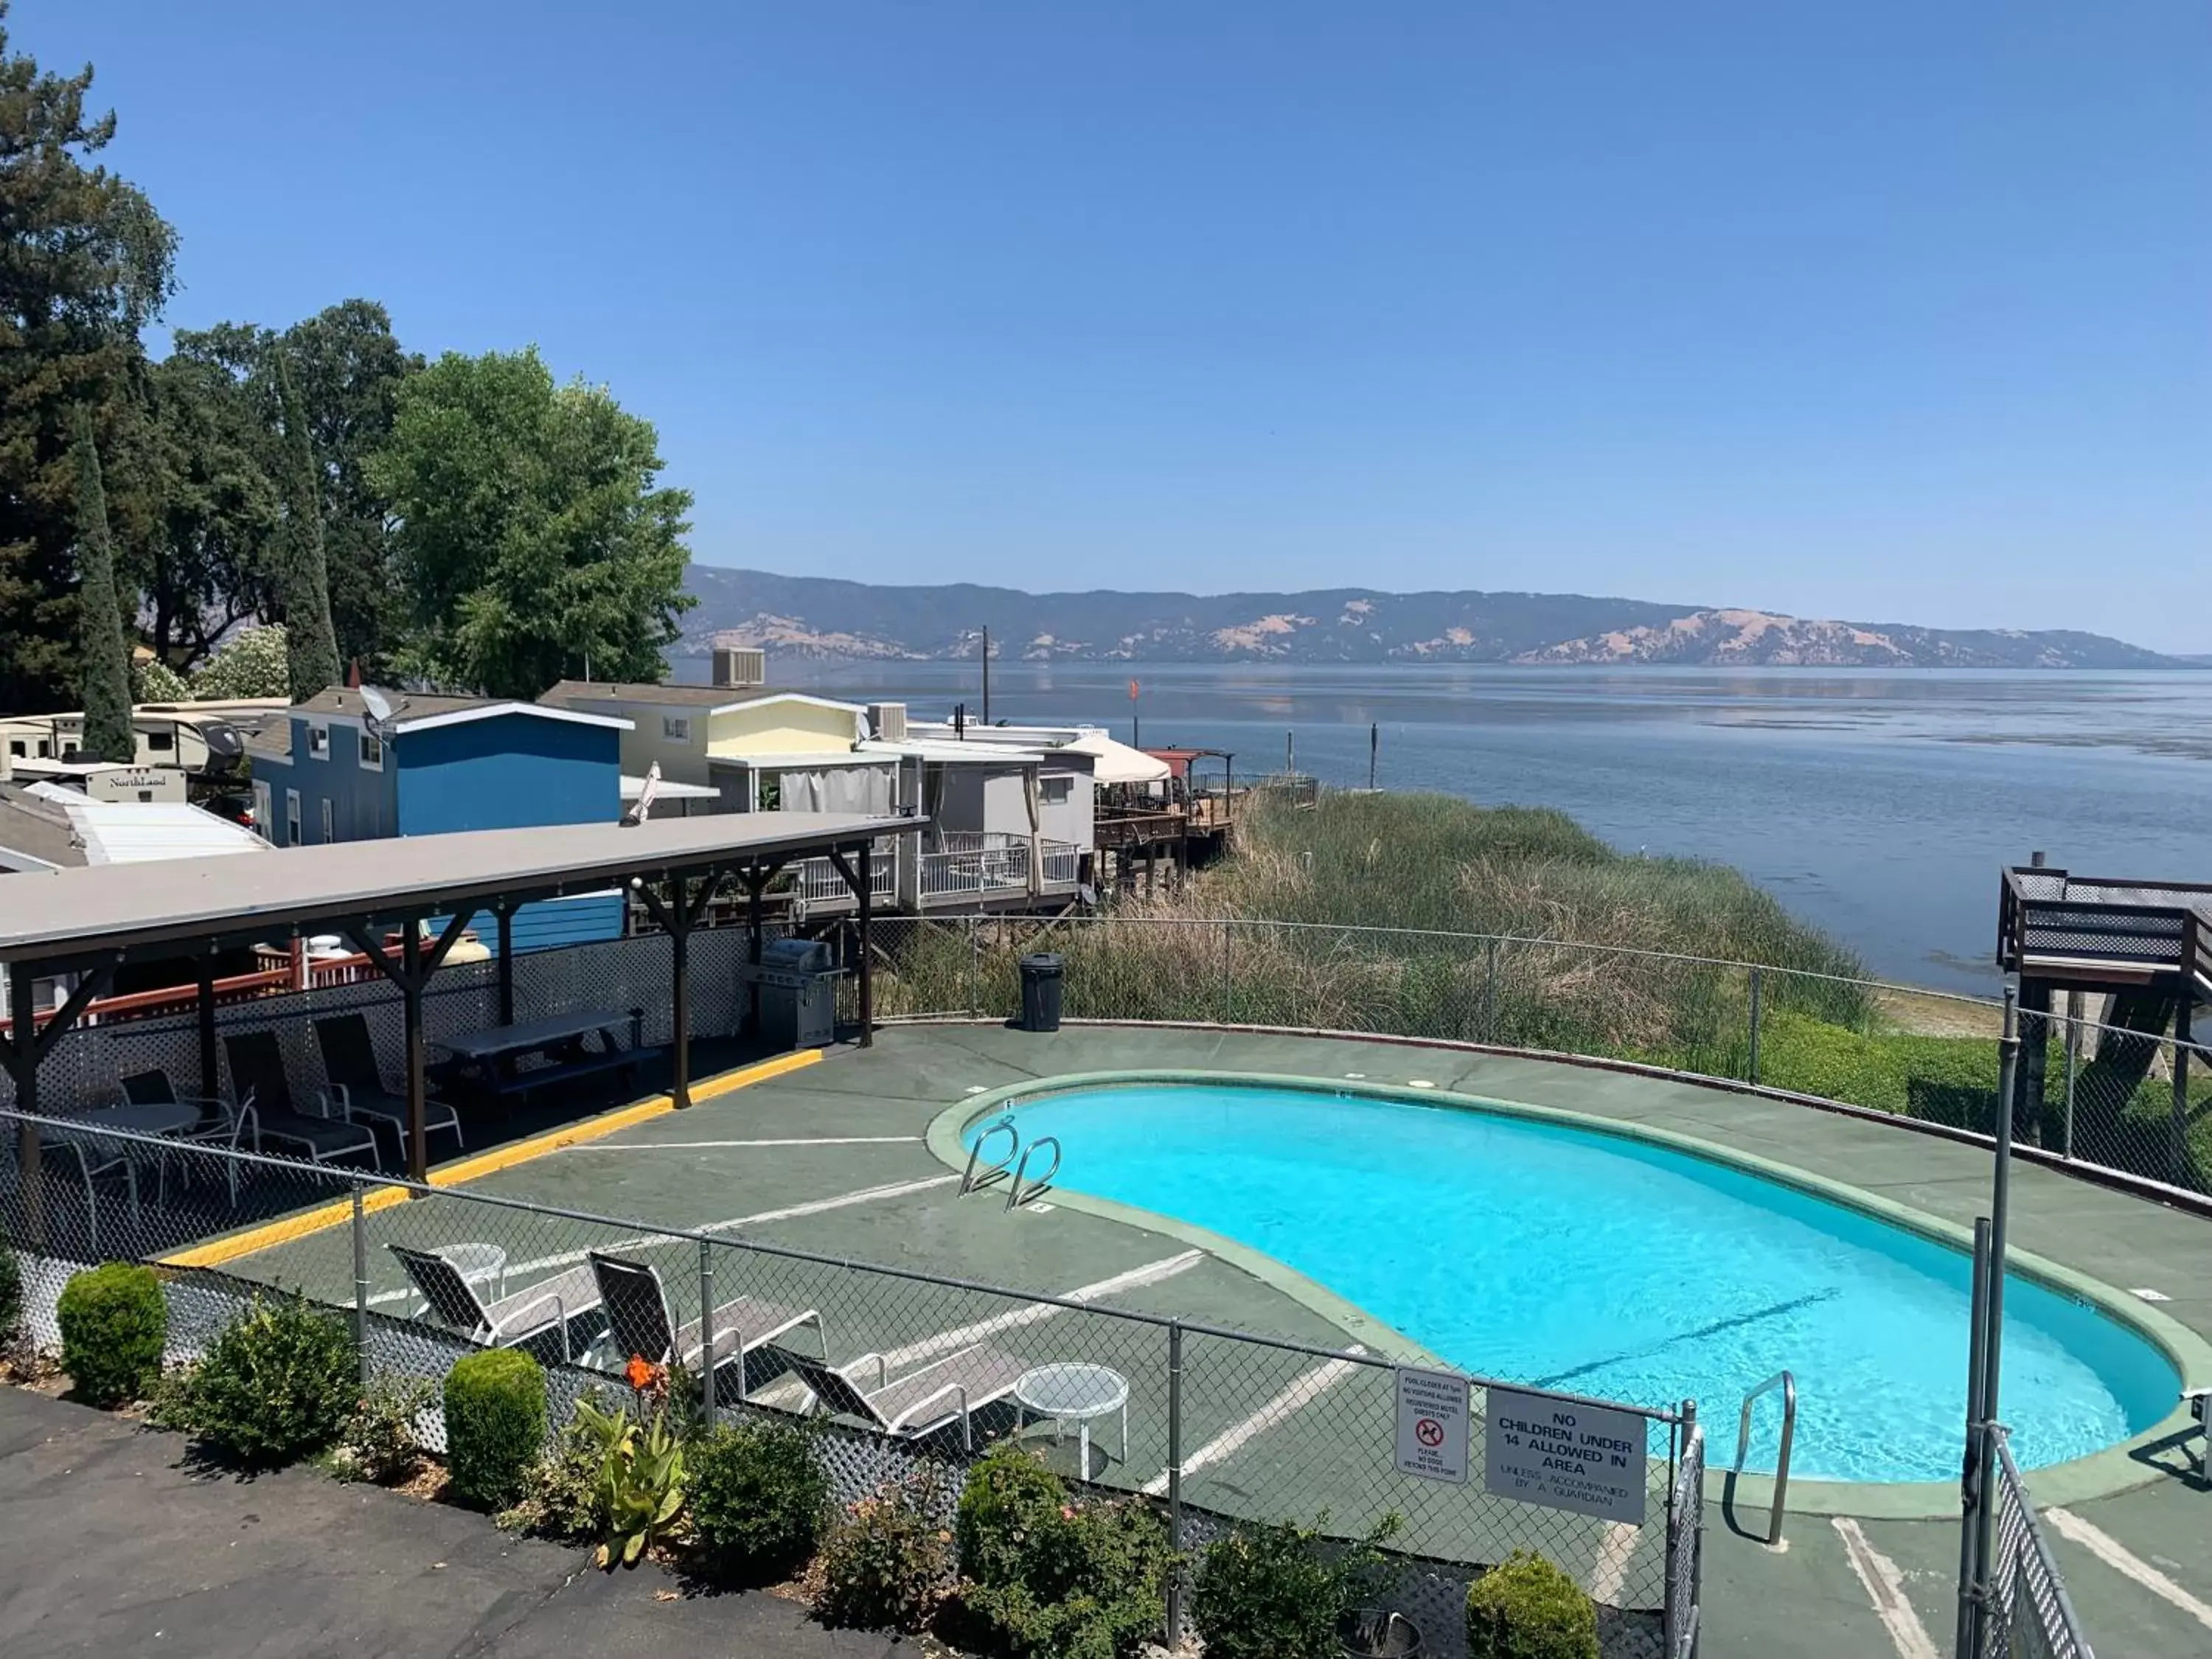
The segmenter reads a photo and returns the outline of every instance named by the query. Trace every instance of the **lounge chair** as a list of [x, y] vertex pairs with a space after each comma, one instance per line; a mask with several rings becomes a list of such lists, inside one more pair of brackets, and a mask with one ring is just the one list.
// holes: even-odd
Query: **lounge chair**
[[600, 1307], [601, 1297], [596, 1276], [588, 1267], [579, 1265], [524, 1290], [484, 1302], [458, 1267], [436, 1254], [392, 1243], [388, 1247], [424, 1300], [427, 1312], [438, 1322], [483, 1346], [504, 1347], [523, 1343], [558, 1328], [564, 1363], [573, 1357], [568, 1327], [572, 1321]]
[[274, 1139], [301, 1147], [314, 1163], [365, 1152], [373, 1166], [380, 1158], [373, 1129], [324, 1115], [309, 1115], [295, 1110], [282, 1053], [274, 1031], [261, 1030], [228, 1036], [224, 1039], [235, 1101], [240, 1108], [252, 1109], [260, 1140]]
[[674, 1326], [663, 1283], [655, 1269], [646, 1264], [594, 1252], [588, 1258], [602, 1296], [610, 1328], [620, 1356], [639, 1356], [656, 1364], [678, 1364], [687, 1368], [738, 1366], [738, 1400], [746, 1397], [743, 1358], [802, 1326], [812, 1325], [817, 1346], [826, 1362], [826, 1336], [818, 1310], [788, 1309], [743, 1295], [718, 1306], [712, 1314], [713, 1355], [705, 1356], [700, 1322]]
[[[959, 1423], [963, 1449], [974, 1449], [973, 1414], [1010, 1397], [1030, 1364], [984, 1344], [977, 1344], [933, 1362], [895, 1381], [889, 1377], [887, 1363], [882, 1355], [871, 1352], [837, 1370], [793, 1357], [793, 1370], [814, 1397], [807, 1410], [823, 1408], [857, 1419], [884, 1433], [909, 1439], [923, 1439]], [[860, 1378], [872, 1366], [875, 1376], [872, 1389], [864, 1389]]]
[[[407, 1098], [386, 1088], [365, 1016], [356, 1012], [316, 1020], [314, 1027], [328, 1082], [327, 1097], [348, 1121], [371, 1120], [390, 1126], [404, 1163], [409, 1115]], [[425, 1133], [452, 1133], [458, 1148], [465, 1147], [458, 1116], [451, 1104], [426, 1097], [424, 1104]]]

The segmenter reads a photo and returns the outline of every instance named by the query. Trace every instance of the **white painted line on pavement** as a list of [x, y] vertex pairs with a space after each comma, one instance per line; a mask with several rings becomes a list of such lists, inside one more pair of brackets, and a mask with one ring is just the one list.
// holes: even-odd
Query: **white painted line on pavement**
[[2063, 1508], [2053, 1508], [2043, 1512], [2043, 1518], [2068, 1540], [2076, 1543], [2133, 1581], [2212, 1628], [2212, 1606], [2197, 1598], [2155, 1567], [2132, 1553], [2107, 1533]]
[[[896, 1368], [968, 1347], [1000, 1332], [1039, 1322], [1068, 1310], [1054, 1304], [1028, 1304], [959, 1328], [935, 1334], [884, 1354], [885, 1364]], [[1203, 1251], [1192, 1249], [1125, 1272], [1064, 1293], [1068, 1300], [1086, 1303], [1170, 1279], [1198, 1265], [1206, 1257]]]
[[[693, 1231], [709, 1233], [726, 1232], [753, 1225], [803, 1217], [905, 1195], [958, 1182], [960, 1176], [951, 1174], [875, 1187], [817, 1200], [710, 1224]], [[528, 1288], [512, 1282], [515, 1276], [576, 1265], [583, 1261], [592, 1249], [605, 1252], [679, 1242], [661, 1234], [645, 1234], [605, 1242], [583, 1249], [508, 1263], [505, 1270], [509, 1293]], [[414, 1293], [410, 1290], [381, 1293], [370, 1298], [372, 1304], [384, 1304], [405, 1300]]]
[[1627, 1571], [1641, 1528], [1620, 1522], [1610, 1523], [1600, 1545], [1586, 1590], [1593, 1601], [1618, 1607]]
[[[1359, 1367], [1348, 1358], [1328, 1361], [1305, 1372], [1249, 1416], [1228, 1429], [1185, 1458], [1182, 1468], [1186, 1476], [1206, 1464], [1231, 1455], [1258, 1434], [1308, 1405]], [[1169, 1475], [1164, 1470], [1141, 1488], [1147, 1495], [1158, 1496], [1168, 1491]], [[1356, 1345], [1346, 1352], [1363, 1355], [1366, 1350]]]
[[1852, 1569], [1869, 1596], [1877, 1617], [1888, 1634], [1900, 1659], [1942, 1659], [1942, 1656], [1911, 1606], [1903, 1587], [1903, 1575], [1894, 1562], [1874, 1548], [1855, 1520], [1838, 1516], [1832, 1522], [1842, 1541]]

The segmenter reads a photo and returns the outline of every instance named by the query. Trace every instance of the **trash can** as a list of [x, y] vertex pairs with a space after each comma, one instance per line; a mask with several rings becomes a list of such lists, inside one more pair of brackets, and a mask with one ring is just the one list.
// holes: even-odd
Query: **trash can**
[[1021, 1028], [1031, 1031], [1049, 1032], [1059, 1030], [1062, 1002], [1063, 957], [1057, 953], [1034, 953], [1023, 956], [1018, 962], [1022, 996]]

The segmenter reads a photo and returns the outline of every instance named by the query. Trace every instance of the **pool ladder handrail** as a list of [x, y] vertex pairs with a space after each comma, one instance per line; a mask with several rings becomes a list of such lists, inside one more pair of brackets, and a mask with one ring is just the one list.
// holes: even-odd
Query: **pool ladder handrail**
[[[1056, 1136], [1046, 1135], [1033, 1139], [1023, 1150], [1013, 1176], [1005, 1208], [1009, 1211], [1032, 1202], [1048, 1192], [1061, 1163], [1061, 1146]], [[1031, 1182], [1025, 1189], [1024, 1183], [1030, 1158], [1041, 1148], [1047, 1146], [1052, 1148], [1052, 1162], [1042, 1176]]]
[[1731, 1480], [1741, 1474], [1747, 1453], [1754, 1404], [1760, 1396], [1779, 1386], [1783, 1395], [1783, 1419], [1766, 1542], [1770, 1547], [1781, 1542], [1784, 1521], [1784, 1508], [1792, 1450], [1796, 1401], [1796, 1394], [1793, 1373], [1785, 1368], [1749, 1390], [1744, 1397], [1740, 1417], [1738, 1445], [1730, 1474]]
[[[1020, 1136], [1011, 1119], [1003, 1119], [985, 1128], [974, 1143], [959, 1190], [960, 1196], [988, 1187], [1012, 1170], [1021, 1154]], [[1012, 1142], [1005, 1158], [983, 1168], [979, 1174], [978, 1166], [985, 1146], [994, 1135], [1001, 1132], [1006, 1133]]]

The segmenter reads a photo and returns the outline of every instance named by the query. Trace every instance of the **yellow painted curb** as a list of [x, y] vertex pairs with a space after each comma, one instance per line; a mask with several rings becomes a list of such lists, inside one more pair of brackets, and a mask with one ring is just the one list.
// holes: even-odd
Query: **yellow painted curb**
[[[562, 1149], [592, 1141], [675, 1110], [672, 1097], [664, 1094], [619, 1108], [570, 1127], [543, 1133], [434, 1170], [428, 1183], [435, 1188], [455, 1187], [486, 1175], [522, 1164]], [[213, 1267], [347, 1224], [353, 1211], [349, 1200], [310, 1210], [161, 1258], [162, 1265], [182, 1267]], [[695, 1104], [819, 1063], [822, 1051], [805, 1048], [726, 1073], [696, 1084], [690, 1091]], [[406, 1201], [408, 1191], [384, 1186], [363, 1195], [362, 1212], [373, 1214]]]

